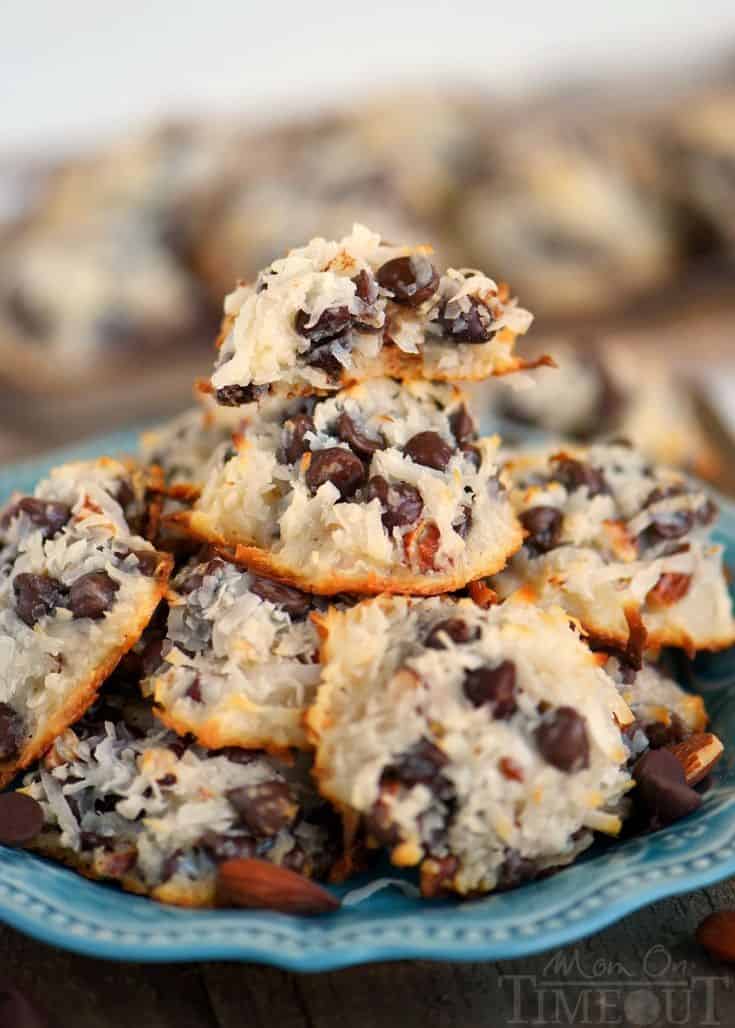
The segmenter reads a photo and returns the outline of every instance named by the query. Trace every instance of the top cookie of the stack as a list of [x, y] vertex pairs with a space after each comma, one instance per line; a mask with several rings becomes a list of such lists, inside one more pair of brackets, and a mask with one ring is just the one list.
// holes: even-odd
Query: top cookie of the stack
[[525, 363], [513, 353], [516, 337], [526, 332], [533, 318], [510, 297], [508, 287], [473, 269], [438, 269], [429, 247], [393, 246], [362, 225], [354, 225], [352, 234], [337, 242], [316, 238], [265, 268], [252, 285], [243, 284], [227, 297], [212, 385], [219, 403], [234, 406], [247, 403], [268, 391], [282, 394], [302, 395], [335, 390], [366, 379], [385, 376], [403, 379], [477, 380], [518, 370]]

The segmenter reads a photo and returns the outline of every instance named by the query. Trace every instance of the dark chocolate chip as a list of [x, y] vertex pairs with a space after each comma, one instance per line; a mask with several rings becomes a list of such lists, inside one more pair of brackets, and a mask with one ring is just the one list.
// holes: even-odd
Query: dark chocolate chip
[[542, 756], [547, 762], [561, 771], [569, 773], [584, 769], [589, 766], [589, 741], [587, 730], [586, 719], [571, 707], [563, 706], [557, 708], [545, 717], [536, 729], [536, 741]]
[[368, 482], [367, 498], [368, 502], [378, 497], [383, 509], [382, 522], [385, 528], [390, 532], [396, 527], [402, 527], [412, 525], [418, 521], [423, 511], [423, 500], [418, 490], [406, 482], [390, 483], [382, 476], [373, 476]]
[[373, 453], [385, 449], [385, 443], [383, 439], [376, 439], [359, 430], [352, 419], [346, 412], [341, 412], [336, 425], [336, 433], [337, 437], [348, 444], [352, 450], [361, 457], [369, 459]]
[[44, 817], [41, 805], [30, 796], [16, 792], [0, 793], [0, 843], [9, 846], [20, 846], [29, 842], [38, 835], [43, 825]]
[[7, 527], [14, 516], [20, 513], [24, 513], [36, 527], [40, 527], [43, 531], [44, 538], [51, 538], [68, 522], [71, 516], [71, 508], [61, 502], [41, 500], [34, 497], [27, 496], [22, 498], [11, 506], [3, 516], [1, 524], [3, 528]]
[[657, 749], [681, 742], [687, 736], [687, 727], [677, 713], [671, 713], [668, 725], [658, 721], [649, 723], [643, 726], [645, 734], [648, 739], [651, 749]]
[[465, 540], [471, 529], [473, 521], [473, 514], [471, 506], [467, 505], [463, 505], [460, 509], [458, 517], [453, 520], [452, 526], [457, 534]]
[[25, 732], [23, 717], [8, 703], [0, 702], [0, 761], [8, 761], [17, 757], [20, 752]]
[[433, 264], [421, 254], [412, 256], [397, 257], [385, 263], [377, 272], [377, 280], [381, 287], [391, 292], [394, 302], [416, 308], [435, 294], [439, 284], [439, 276]]
[[527, 534], [525, 545], [536, 554], [545, 553], [556, 547], [560, 543], [563, 520], [563, 516], [560, 510], [554, 507], [541, 505], [528, 509], [520, 514], [519, 519]]
[[446, 636], [455, 644], [461, 644], [476, 640], [480, 637], [481, 633], [479, 626], [470, 627], [467, 622], [460, 618], [450, 618], [440, 622], [434, 626], [428, 634], [423, 645], [427, 647], [437, 649], [447, 649]]
[[445, 471], [453, 454], [452, 447], [435, 431], [423, 431], [410, 438], [404, 448], [404, 453], [412, 459], [415, 463], [441, 471]]
[[311, 606], [311, 601], [308, 595], [295, 588], [258, 576], [252, 576], [250, 591], [259, 597], [281, 608], [293, 618], [304, 618], [308, 613]]
[[155, 673], [163, 662], [163, 648], [166, 641], [162, 638], [158, 637], [149, 640], [140, 654], [140, 669], [143, 677], [147, 677]]
[[292, 824], [298, 813], [298, 804], [294, 802], [287, 782], [273, 780], [258, 784], [241, 786], [228, 790], [227, 797], [248, 829], [258, 836], [272, 836]]
[[462, 304], [469, 302], [469, 309], [463, 309], [458, 302], [451, 300], [444, 305], [439, 317], [439, 323], [445, 336], [450, 342], [477, 344], [488, 342], [496, 332], [489, 327], [493, 320], [493, 316], [486, 306], [474, 297], [463, 297]]
[[400, 830], [393, 820], [391, 806], [386, 800], [383, 789], [381, 794], [365, 817], [365, 828], [368, 835], [373, 837], [380, 844], [386, 846], [396, 846], [400, 840]]
[[315, 432], [315, 425], [312, 417], [307, 414], [301, 413], [296, 415], [287, 422], [284, 428], [282, 445], [279, 457], [282, 463], [291, 464], [297, 463], [305, 452], [309, 451], [309, 443], [304, 439], [307, 432]]
[[216, 390], [216, 400], [221, 405], [234, 407], [248, 404], [256, 401], [267, 389], [268, 387], [251, 384], [247, 386], [233, 385], [224, 386]]
[[651, 827], [661, 827], [672, 823], [698, 809], [702, 802], [701, 796], [687, 784], [683, 766], [671, 752], [665, 749], [657, 749], [646, 752], [635, 765], [633, 776], [637, 784], [634, 797], [651, 820]]
[[258, 751], [248, 749], [240, 747], [231, 746], [223, 748], [217, 752], [217, 756], [223, 756], [232, 762], [241, 765], [247, 765], [251, 763], [259, 757]]
[[62, 584], [58, 580], [46, 575], [39, 575], [28, 573], [22, 573], [15, 576], [13, 587], [16, 600], [16, 611], [21, 620], [31, 628], [42, 618], [51, 614], [59, 604], [62, 599], [64, 590]]
[[161, 555], [156, 551], [140, 550], [130, 551], [137, 559], [139, 572], [146, 577], [152, 577], [156, 574], [161, 560]]
[[397, 782], [404, 786], [409, 788], [419, 784], [430, 786], [440, 775], [440, 771], [448, 762], [448, 758], [444, 752], [428, 739], [423, 738], [399, 756], [396, 761], [385, 768], [381, 777], [382, 784]]
[[468, 700], [476, 707], [488, 705], [492, 710], [492, 717], [497, 720], [505, 720], [511, 717], [517, 708], [516, 697], [516, 668], [512, 661], [506, 660], [495, 666], [483, 666], [466, 672], [463, 683], [463, 691]]
[[349, 329], [352, 318], [347, 305], [325, 310], [314, 324], [309, 324], [313, 316], [302, 309], [297, 312], [294, 326], [297, 333], [306, 338], [315, 346], [319, 346], [324, 343], [340, 337]]
[[535, 878], [538, 874], [538, 866], [533, 860], [523, 857], [517, 849], [507, 848], [505, 852], [505, 858], [498, 871], [498, 879], [495, 891], [504, 891], [518, 886]]
[[610, 492], [602, 471], [590, 465], [572, 458], [563, 456], [552, 459], [553, 469], [552, 480], [560, 482], [570, 493], [586, 486], [590, 498]]
[[367, 270], [363, 269], [351, 280], [354, 284], [356, 288], [356, 295], [363, 303], [371, 305], [375, 303], [378, 297], [378, 290], [376, 280]]
[[360, 459], [351, 451], [343, 447], [331, 447], [313, 452], [306, 474], [306, 482], [313, 494], [326, 482], [331, 482], [338, 490], [342, 498], [350, 498], [363, 483], [365, 478], [365, 469]]
[[172, 773], [167, 773], [157, 780], [157, 785], [161, 788], [171, 788], [176, 784], [177, 780], [177, 776]]
[[306, 355], [305, 361], [308, 365], [323, 371], [330, 381], [336, 383], [340, 382], [344, 367], [332, 350], [329, 342], [325, 344], [314, 348]]
[[672, 511], [655, 513], [652, 517], [651, 523], [641, 534], [640, 538], [644, 545], [656, 545], [662, 541], [679, 539], [691, 532], [694, 522], [694, 514], [689, 510]]
[[119, 589], [119, 583], [114, 580], [104, 571], [87, 573], [73, 582], [69, 591], [69, 606], [75, 618], [82, 618], [99, 619], [109, 610], [113, 603], [115, 594]]
[[461, 404], [449, 417], [450, 427], [458, 445], [462, 447], [474, 441], [477, 437], [477, 433], [475, 424], [465, 405]]

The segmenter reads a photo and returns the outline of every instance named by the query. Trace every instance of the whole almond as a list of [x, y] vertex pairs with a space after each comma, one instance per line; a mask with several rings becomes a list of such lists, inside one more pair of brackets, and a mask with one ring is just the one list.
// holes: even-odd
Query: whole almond
[[730, 962], [735, 962], [735, 911], [720, 911], [708, 915], [700, 924], [697, 930], [696, 939], [711, 955], [723, 961]]
[[713, 733], [694, 733], [679, 743], [666, 747], [680, 762], [684, 770], [687, 784], [691, 786], [696, 784], [709, 774], [722, 755], [723, 751], [723, 744]]
[[248, 908], [269, 909], [289, 914], [314, 915], [333, 911], [340, 907], [340, 901], [325, 889], [298, 873], [263, 860], [253, 859], [231, 859], [219, 864], [217, 882], [217, 902], [219, 906], [231, 906]]

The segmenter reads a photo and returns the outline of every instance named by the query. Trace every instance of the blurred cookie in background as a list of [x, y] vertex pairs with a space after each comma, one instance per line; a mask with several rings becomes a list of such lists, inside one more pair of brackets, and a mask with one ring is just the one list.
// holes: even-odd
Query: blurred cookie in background
[[670, 159], [671, 182], [670, 187], [675, 202], [680, 204], [683, 223], [689, 234], [693, 256], [727, 254], [731, 259], [735, 254], [735, 73], [728, 86], [725, 82], [682, 99], [665, 123], [663, 149]]
[[622, 131], [613, 123], [602, 128], [585, 122], [561, 121], [546, 114], [515, 127], [507, 125], [488, 137], [485, 178], [467, 191], [457, 213], [458, 231], [466, 246], [466, 262], [500, 267], [542, 319], [562, 319], [580, 315], [623, 314], [634, 298], [657, 290], [677, 272], [679, 263], [678, 240], [663, 201], [655, 155], [634, 132]]
[[509, 381], [489, 382], [471, 387], [475, 400], [487, 417], [499, 416], [520, 427], [531, 427], [560, 438], [581, 442], [614, 437], [628, 438], [646, 456], [657, 463], [679, 467], [710, 480], [716, 480], [721, 469], [721, 457], [698, 420], [695, 405], [685, 382], [677, 377], [664, 356], [641, 347], [634, 349], [621, 343], [600, 339], [592, 343], [574, 345], [568, 340], [545, 339], [543, 349], [553, 353], [557, 368], [542, 367], [525, 376], [520, 386]]

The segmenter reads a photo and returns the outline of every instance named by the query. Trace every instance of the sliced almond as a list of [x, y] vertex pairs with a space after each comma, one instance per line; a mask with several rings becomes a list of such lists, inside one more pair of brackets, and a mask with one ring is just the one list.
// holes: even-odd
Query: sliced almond
[[650, 589], [646, 597], [646, 602], [653, 606], [666, 607], [676, 604], [688, 593], [693, 575], [671, 572], [661, 574], [655, 586]]
[[253, 859], [232, 859], [219, 864], [217, 882], [217, 902], [219, 906], [231, 906], [247, 908], [268, 909], [290, 914], [313, 915], [335, 911], [340, 905], [340, 901], [324, 888], [295, 872], [263, 860]]
[[696, 935], [697, 940], [712, 956], [727, 962], [735, 962], [735, 911], [720, 911], [708, 915], [699, 925]]
[[666, 747], [679, 761], [683, 767], [688, 785], [695, 785], [708, 775], [721, 757], [723, 752], [723, 744], [713, 733], [694, 733], [679, 743]]

